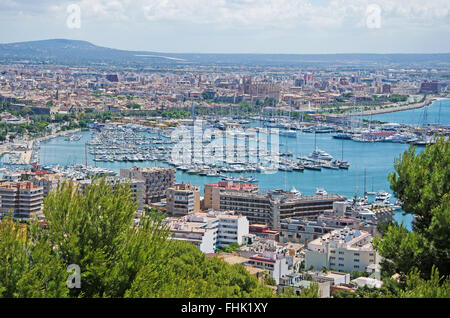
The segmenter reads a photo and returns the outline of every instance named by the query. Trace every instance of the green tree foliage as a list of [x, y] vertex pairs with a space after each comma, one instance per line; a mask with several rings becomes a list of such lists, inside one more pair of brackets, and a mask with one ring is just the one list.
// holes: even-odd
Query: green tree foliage
[[65, 281], [67, 276], [61, 261], [54, 257], [46, 236], [45, 232], [41, 231], [37, 223], [29, 228], [13, 221], [11, 216], [2, 220], [0, 224], [0, 297], [63, 297], [67, 296], [68, 292]]
[[204, 297], [208, 298], [223, 297], [272, 297], [273, 294], [271, 289], [260, 284], [256, 278], [248, 273], [244, 266], [237, 264], [231, 266], [215, 257], [209, 259], [195, 246], [181, 242], [173, 241], [167, 255], [160, 261], [164, 264], [158, 267], [150, 266], [146, 266], [142, 268], [130, 289], [126, 294], [127, 297], [178, 297], [182, 298], [191, 297]]
[[449, 141], [440, 138], [434, 145], [428, 146], [421, 154], [416, 154], [416, 148], [410, 147], [401, 158], [396, 159], [394, 165], [396, 172], [389, 175], [389, 179], [393, 192], [403, 203], [404, 212], [415, 215], [415, 221], [413, 225], [414, 232], [409, 232], [401, 226], [392, 224], [386, 229], [382, 240], [378, 238], [374, 243], [380, 254], [387, 259], [382, 264], [384, 270], [389, 274], [396, 272], [404, 275], [408, 273], [415, 267], [428, 278], [431, 272], [434, 264], [444, 276], [450, 275], [450, 156]]
[[[241, 265], [230, 265], [217, 258], [208, 258], [196, 247], [188, 243], [171, 240], [168, 228], [163, 223], [163, 216], [152, 211], [143, 214], [139, 220], [135, 220], [136, 205], [133, 200], [129, 185], [125, 184], [110, 185], [103, 179], [96, 179], [83, 192], [71, 182], [63, 183], [44, 200], [44, 212], [47, 226], [43, 227], [36, 221], [30, 224], [21, 224], [8, 217], [0, 221], [0, 297], [270, 297], [274, 294], [271, 289], [260, 282]], [[69, 264], [78, 264], [81, 271], [81, 288], [68, 289], [66, 281], [70, 273], [66, 271]]]
[[129, 109], [140, 109], [141, 107], [141, 105], [137, 103], [131, 103], [125, 106]]
[[422, 278], [420, 272], [416, 269], [412, 270], [409, 274], [405, 276], [404, 280], [397, 281], [389, 278], [383, 279], [383, 286], [380, 288], [372, 288], [367, 286], [359, 287], [353, 292], [341, 290], [338, 290], [333, 293], [333, 297], [338, 298], [450, 298], [450, 279], [440, 278], [438, 270], [433, 267], [430, 277], [428, 280]]
[[437, 269], [433, 267], [430, 278], [429, 280], [424, 280], [421, 276], [419, 270], [413, 270], [408, 276], [406, 282], [406, 288], [399, 291], [398, 296], [400, 298], [450, 298], [450, 278], [448, 277], [445, 279], [441, 278]]
[[218, 250], [220, 252], [231, 253], [238, 250], [240, 246], [236, 243], [230, 243], [229, 245], [225, 245], [220, 247]]
[[317, 298], [319, 297], [319, 293], [318, 284], [316, 283], [312, 283], [309, 288], [304, 288], [299, 292], [294, 292], [293, 288], [289, 287], [284, 287], [280, 292], [279, 290], [278, 296], [281, 298]]
[[332, 295], [333, 298], [358, 298], [358, 296], [355, 292], [347, 290], [341, 289], [337, 290], [335, 290]]

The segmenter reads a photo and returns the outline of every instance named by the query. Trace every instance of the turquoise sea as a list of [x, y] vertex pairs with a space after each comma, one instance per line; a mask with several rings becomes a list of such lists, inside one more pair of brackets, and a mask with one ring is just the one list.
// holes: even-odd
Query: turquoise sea
[[[398, 157], [408, 148], [408, 144], [388, 143], [365, 143], [348, 140], [336, 140], [332, 138], [332, 134], [317, 134], [317, 146], [339, 160], [343, 159], [352, 164], [348, 170], [332, 170], [293, 172], [278, 172], [274, 174], [245, 173], [240, 175], [256, 176], [261, 190], [278, 189], [290, 190], [294, 187], [306, 195], [314, 194], [317, 188], [323, 188], [329, 193], [336, 193], [344, 195], [349, 198], [355, 195], [363, 196], [364, 185], [368, 191], [385, 190], [392, 193], [386, 176], [393, 171], [394, 158]], [[41, 143], [40, 162], [43, 165], [57, 164], [61, 165], [84, 164], [85, 160], [85, 143], [90, 140], [91, 132], [82, 132], [82, 140], [69, 142], [62, 137], [58, 137]], [[280, 151], [290, 151], [296, 156], [300, 155], [304, 156], [309, 154], [314, 148], [314, 134], [298, 132], [297, 138], [280, 137]], [[404, 123], [421, 123], [420, 121], [414, 122], [413, 118], [423, 118], [424, 109], [420, 109], [372, 116], [373, 120]], [[441, 102], [437, 101], [426, 108], [427, 112], [428, 123], [437, 122], [439, 113], [441, 123], [450, 124], [449, 118], [450, 100], [442, 100]], [[153, 162], [95, 162], [88, 152], [87, 157], [88, 165], [104, 167], [119, 172], [121, 168], [128, 168], [134, 166], [168, 165], [163, 163]], [[211, 177], [192, 175], [177, 170], [176, 175], [176, 182], [190, 182], [203, 187], [204, 184], [220, 181], [221, 177]], [[407, 227], [411, 228], [412, 217], [399, 212], [394, 216], [397, 221], [404, 222]]]

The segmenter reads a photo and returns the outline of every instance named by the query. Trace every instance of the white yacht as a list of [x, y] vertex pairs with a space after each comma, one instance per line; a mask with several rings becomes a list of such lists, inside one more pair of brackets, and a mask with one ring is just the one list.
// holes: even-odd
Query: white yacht
[[328, 194], [325, 189], [321, 188], [317, 188], [316, 191], [316, 195], [326, 195]]
[[391, 194], [388, 193], [383, 190], [379, 190], [377, 194], [374, 203], [377, 204], [381, 204], [386, 205], [390, 204]]
[[333, 159], [333, 157], [329, 154], [324, 151], [317, 148], [308, 156], [309, 159], [316, 160], [327, 160], [329, 161]]
[[293, 186], [290, 192], [291, 193], [295, 194], [293, 195], [300, 197], [298, 196], [302, 196], [302, 193], [299, 191]]

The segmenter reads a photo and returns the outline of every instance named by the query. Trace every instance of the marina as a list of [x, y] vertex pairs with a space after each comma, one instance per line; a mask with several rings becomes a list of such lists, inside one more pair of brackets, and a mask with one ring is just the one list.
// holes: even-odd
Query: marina
[[[236, 182], [246, 182], [257, 183], [262, 191], [278, 188], [288, 191], [292, 186], [306, 195], [315, 193], [318, 185], [330, 193], [339, 193], [349, 198], [358, 197], [362, 198], [369, 193], [364, 193], [364, 169], [374, 189], [383, 189], [391, 195], [387, 175], [392, 172], [394, 159], [409, 147], [409, 143], [381, 142], [361, 142], [345, 138], [339, 139], [333, 138], [333, 133], [313, 133], [297, 130], [295, 139], [290, 135], [279, 136], [280, 149], [279, 154], [279, 165], [275, 172], [260, 164], [247, 162], [254, 155], [250, 152], [241, 164], [236, 160], [220, 165], [207, 165], [202, 163], [176, 164], [170, 161], [171, 148], [174, 142], [169, 138], [171, 132], [149, 127], [133, 125], [107, 125], [99, 130], [82, 131], [70, 136], [60, 136], [53, 138], [46, 138], [35, 143], [33, 153], [34, 159], [39, 159], [40, 164], [57, 170], [63, 167], [88, 167], [105, 169], [104, 173], [119, 173], [120, 169], [135, 166], [170, 166], [176, 168], [176, 178], [178, 182], [189, 182], [198, 185], [215, 182], [225, 179]], [[441, 110], [443, 118], [448, 118], [449, 100], [443, 100]], [[256, 119], [250, 119], [245, 125], [251, 128], [259, 129], [260, 125]], [[401, 211], [396, 214], [397, 220], [410, 224], [409, 216], [402, 216]], [[4, 156], [1, 164], [8, 164], [9, 157]], [[409, 111], [405, 111], [404, 117], [410, 117]], [[368, 194], [375, 199], [374, 194]], [[436, 107], [436, 103], [429, 107]]]

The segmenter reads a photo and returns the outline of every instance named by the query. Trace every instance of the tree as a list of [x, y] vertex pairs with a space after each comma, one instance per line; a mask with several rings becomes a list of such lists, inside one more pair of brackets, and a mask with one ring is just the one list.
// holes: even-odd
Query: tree
[[304, 288], [298, 293], [294, 292], [294, 289], [291, 287], [283, 287], [281, 291], [281, 292], [278, 293], [279, 297], [284, 298], [317, 298], [319, 297], [319, 293], [318, 284], [316, 283], [312, 283], [309, 287], [305, 288]]
[[250, 275], [245, 268], [241, 264], [230, 265], [217, 258], [208, 258], [195, 246], [181, 242], [173, 241], [167, 255], [164, 258], [164, 266], [154, 267], [146, 266], [142, 268], [133, 284], [131, 288], [126, 294], [127, 297], [206, 297], [210, 298], [221, 297], [272, 297], [273, 294], [271, 289], [260, 284], [255, 276]]
[[[273, 297], [272, 289], [261, 283], [240, 264], [230, 265], [217, 258], [208, 258], [195, 246], [189, 243], [170, 240], [169, 229], [163, 223], [163, 217], [154, 213], [144, 213], [137, 222], [135, 218], [136, 204], [132, 198], [129, 184], [120, 184], [110, 185], [104, 179], [96, 179], [82, 191], [71, 182], [63, 183], [45, 199], [43, 211], [46, 219], [45, 228], [35, 221], [30, 224], [23, 224], [13, 221], [11, 217], [0, 221], [0, 297]], [[81, 288], [68, 289], [66, 283], [69, 273], [65, 272], [70, 263], [79, 265], [81, 272]]]
[[425, 278], [429, 278], [434, 264], [444, 276], [448, 276], [450, 272], [450, 172], [450, 155], [449, 142], [440, 137], [435, 144], [427, 147], [422, 153], [416, 155], [416, 147], [410, 147], [401, 158], [397, 158], [394, 165], [396, 172], [392, 173], [388, 177], [395, 195], [404, 203], [402, 207], [405, 212], [415, 216], [413, 227], [414, 232], [408, 232], [402, 225], [390, 224], [385, 231], [383, 239], [375, 238], [374, 244], [381, 256], [387, 258], [382, 264], [382, 268], [388, 275], [395, 272], [406, 276], [415, 266]]
[[52, 256], [51, 246], [47, 244], [47, 239], [45, 232], [41, 231], [36, 223], [32, 226], [27, 228], [26, 226], [15, 221], [10, 216], [0, 221], [0, 252], [2, 256], [0, 259], [0, 297], [64, 297], [68, 295], [68, 290], [65, 282], [67, 275], [61, 261]]
[[358, 295], [353, 291], [342, 289], [337, 289], [339, 290], [335, 290], [332, 295], [333, 298], [358, 298]]

